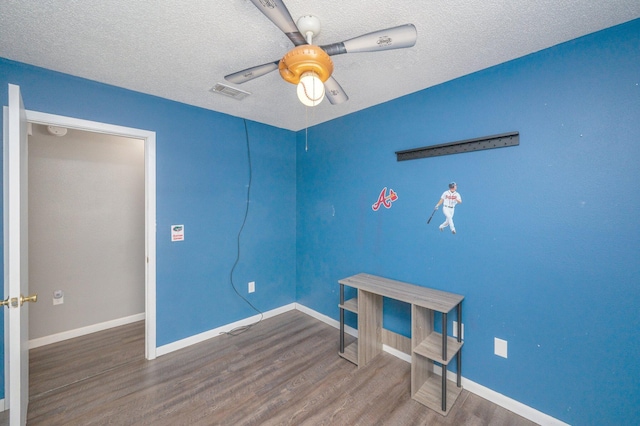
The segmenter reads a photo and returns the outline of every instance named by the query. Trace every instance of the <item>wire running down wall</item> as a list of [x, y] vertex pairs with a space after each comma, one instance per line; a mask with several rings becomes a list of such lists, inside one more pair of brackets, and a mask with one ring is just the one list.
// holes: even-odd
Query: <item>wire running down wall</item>
[[477, 138], [442, 144], [419, 148], [410, 149], [396, 152], [397, 157], [397, 161], [402, 161], [453, 154], [513, 146], [519, 145], [519, 132], [511, 132], [502, 134]]

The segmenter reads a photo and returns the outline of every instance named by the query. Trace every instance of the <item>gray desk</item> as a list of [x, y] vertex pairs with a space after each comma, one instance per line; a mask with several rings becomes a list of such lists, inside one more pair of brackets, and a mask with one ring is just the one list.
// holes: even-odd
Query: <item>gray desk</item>
[[[411, 304], [411, 358], [411, 390], [412, 398], [446, 416], [462, 389], [461, 382], [461, 349], [463, 345], [461, 325], [462, 307], [464, 296], [362, 273], [340, 280], [340, 346], [339, 355], [355, 364], [360, 368], [366, 365], [382, 351], [383, 338], [382, 315], [382, 301], [385, 297]], [[358, 315], [358, 340], [345, 348], [344, 316], [346, 310]], [[455, 308], [457, 312], [457, 339], [447, 335], [447, 315]], [[447, 386], [447, 366], [454, 357], [457, 361], [457, 378], [455, 386]], [[442, 334], [434, 331], [434, 312], [439, 312], [442, 316]], [[357, 289], [357, 297], [345, 301], [344, 293], [345, 286]], [[442, 366], [441, 378], [434, 371], [434, 361]]]

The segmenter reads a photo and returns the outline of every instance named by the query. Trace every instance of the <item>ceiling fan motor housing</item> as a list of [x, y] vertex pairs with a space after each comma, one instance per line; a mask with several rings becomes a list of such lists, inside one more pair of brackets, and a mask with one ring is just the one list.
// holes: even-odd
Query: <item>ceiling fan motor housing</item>
[[319, 46], [306, 44], [298, 46], [286, 53], [279, 63], [279, 71], [283, 79], [288, 82], [294, 84], [298, 84], [303, 73], [310, 71], [315, 72], [322, 82], [325, 82], [331, 75], [333, 71], [333, 63], [329, 55], [322, 49]]

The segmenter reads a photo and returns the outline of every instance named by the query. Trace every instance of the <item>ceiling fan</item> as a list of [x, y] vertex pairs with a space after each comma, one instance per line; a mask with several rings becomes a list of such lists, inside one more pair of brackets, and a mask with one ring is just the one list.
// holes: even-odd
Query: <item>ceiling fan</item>
[[320, 22], [316, 17], [308, 15], [299, 19], [296, 25], [282, 0], [250, 0], [253, 4], [291, 40], [295, 47], [284, 55], [282, 59], [253, 67], [230, 74], [224, 77], [229, 82], [241, 84], [278, 69], [284, 80], [298, 86], [298, 96], [303, 105], [312, 106], [319, 104], [326, 95], [330, 103], [334, 105], [342, 103], [349, 99], [341, 86], [332, 76], [333, 64], [330, 56], [347, 53], [368, 52], [414, 47], [417, 39], [417, 32], [414, 24], [407, 24], [373, 32], [341, 42], [320, 46], [312, 45], [312, 39], [320, 31]]

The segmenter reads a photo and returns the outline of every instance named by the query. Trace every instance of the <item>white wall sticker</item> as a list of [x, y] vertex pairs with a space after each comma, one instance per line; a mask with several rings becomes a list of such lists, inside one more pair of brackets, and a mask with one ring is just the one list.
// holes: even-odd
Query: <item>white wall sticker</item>
[[184, 225], [171, 225], [171, 241], [174, 242], [180, 241], [184, 241]]

